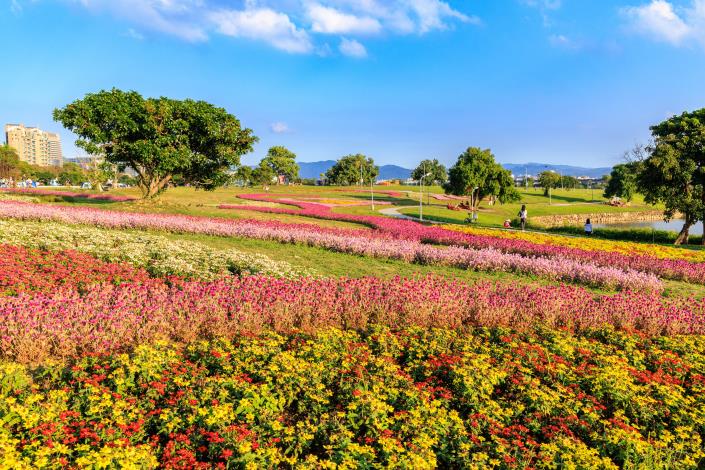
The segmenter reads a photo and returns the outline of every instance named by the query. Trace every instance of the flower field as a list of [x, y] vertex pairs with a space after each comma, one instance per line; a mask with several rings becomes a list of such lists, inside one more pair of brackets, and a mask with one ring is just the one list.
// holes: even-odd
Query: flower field
[[144, 233], [137, 234], [114, 230], [107, 230], [94, 227], [62, 224], [53, 222], [40, 222], [9, 220], [0, 220], [0, 243], [53, 251], [74, 250], [87, 253], [107, 262], [126, 262], [145, 269], [154, 277], [176, 276], [206, 280], [214, 280], [228, 275], [259, 274], [276, 276], [295, 277], [312, 273], [296, 269], [286, 262], [274, 261], [261, 254], [246, 254], [233, 249], [225, 250], [217, 250], [194, 242], [174, 241], [161, 236]]
[[[576, 249], [422, 226], [406, 221], [369, 219], [372, 230], [352, 230], [275, 222], [109, 211], [91, 208], [0, 200], [0, 468], [389, 468], [657, 468], [690, 469], [705, 465], [705, 299], [661, 295], [661, 282], [653, 272], [601, 266], [581, 259], [511, 251], [507, 245], [472, 248], [473, 238], [559, 249]], [[303, 244], [338, 252], [489, 271], [511, 271], [530, 275], [524, 282], [465, 282], [435, 275], [406, 278], [321, 278], [288, 264], [234, 250], [212, 249], [197, 242], [171, 239], [155, 231], [182, 232]], [[600, 287], [600, 292], [555, 280]], [[601, 251], [609, 256], [629, 257], [628, 253]]]
[[270, 467], [349, 468], [398, 466], [410, 468], [452, 467], [473, 468], [696, 468], [703, 457], [705, 394], [705, 344], [701, 339], [645, 339], [607, 329], [580, 337], [559, 331], [540, 330], [516, 334], [504, 329], [480, 329], [464, 334], [446, 330], [376, 328], [364, 333], [324, 330], [312, 336], [268, 334], [174, 346], [163, 343], [138, 347], [132, 354], [86, 355], [67, 368], [49, 365], [39, 378], [18, 364], [0, 367], [0, 417], [0, 458], [11, 469], [58, 466], [155, 468]]
[[242, 221], [200, 218], [167, 214], [148, 214], [108, 211], [90, 208], [57, 206], [45, 204], [27, 204], [11, 201], [0, 201], [0, 215], [21, 220], [47, 220], [95, 225], [111, 228], [129, 228], [152, 229], [271, 240], [287, 243], [296, 243], [325, 248], [333, 251], [382, 258], [388, 258], [425, 264], [432, 264], [484, 271], [507, 271], [529, 274], [550, 279], [612, 289], [626, 289], [644, 291], [659, 291], [663, 287], [655, 275], [634, 270], [611, 267], [599, 267], [590, 263], [568, 259], [529, 257], [511, 253], [504, 253], [493, 248], [471, 249], [456, 246], [438, 247], [412, 240], [375, 236], [361, 230], [324, 229], [301, 224], [289, 224], [248, 220]]
[[528, 233], [515, 230], [500, 230], [476, 227], [453, 225], [443, 225], [444, 229], [477, 235], [489, 236], [517, 240], [524, 240], [540, 244], [585, 249], [595, 251], [615, 252], [625, 255], [632, 255], [636, 254], [650, 256], [665, 259], [680, 259], [700, 263], [705, 262], [705, 251], [685, 249], [662, 245], [608, 240], [604, 239], [568, 236], [534, 232]]
[[[289, 214], [307, 217], [354, 222], [371, 226], [377, 230], [377, 236], [414, 240], [424, 243], [462, 246], [478, 250], [492, 249], [507, 253], [524, 256], [570, 260], [606, 268], [617, 266], [654, 275], [664, 279], [670, 279], [701, 284], [705, 284], [705, 264], [682, 254], [675, 255], [674, 251], [666, 249], [659, 251], [659, 255], [650, 254], [649, 249], [641, 248], [628, 255], [628, 249], [616, 250], [604, 250], [600, 244], [578, 244], [545, 243], [546, 239], [540, 236], [535, 240], [519, 237], [503, 237], [499, 231], [489, 233], [480, 229], [479, 233], [474, 232], [475, 228], [463, 228], [457, 229], [453, 226], [426, 226], [411, 221], [394, 219], [378, 216], [365, 216], [333, 212], [329, 207], [285, 198], [275, 201], [295, 206], [300, 209], [294, 209], [240, 205], [220, 205], [224, 209], [256, 210], [260, 212]], [[259, 201], [271, 201], [271, 195], [252, 194], [239, 196], [244, 199]], [[366, 235], [373, 237], [375, 232]]]

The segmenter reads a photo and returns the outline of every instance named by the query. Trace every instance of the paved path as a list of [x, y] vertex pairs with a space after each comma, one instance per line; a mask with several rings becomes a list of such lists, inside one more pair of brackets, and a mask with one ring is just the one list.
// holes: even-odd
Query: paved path
[[[418, 217], [413, 217], [399, 212], [399, 209], [412, 208], [416, 208], [419, 206], [399, 206], [395, 207], [391, 207], [379, 210], [381, 214], [395, 218], [414, 221], [421, 222]], [[446, 224], [446, 222], [435, 221], [431, 220], [423, 220], [422, 222], [436, 224]]]

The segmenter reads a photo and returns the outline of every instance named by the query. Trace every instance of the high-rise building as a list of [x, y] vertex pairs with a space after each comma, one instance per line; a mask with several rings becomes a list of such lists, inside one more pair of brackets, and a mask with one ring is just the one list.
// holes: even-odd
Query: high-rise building
[[62, 166], [63, 164], [60, 136], [56, 133], [46, 132], [34, 127], [26, 127], [22, 124], [5, 124], [6, 143], [16, 150], [20, 160], [34, 165], [45, 166]]

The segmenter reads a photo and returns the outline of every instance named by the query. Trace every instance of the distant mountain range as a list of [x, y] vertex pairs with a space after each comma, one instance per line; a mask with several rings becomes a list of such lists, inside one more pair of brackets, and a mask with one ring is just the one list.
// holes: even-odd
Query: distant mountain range
[[[535, 176], [543, 171], [552, 170], [567, 176], [587, 176], [593, 178], [598, 178], [610, 173], [612, 169], [611, 167], [590, 168], [565, 165], [555, 165], [534, 162], [523, 164], [511, 164], [513, 163], [502, 164], [503, 166], [517, 176], [523, 175], [525, 172], [530, 175]], [[298, 162], [300, 169], [300, 177], [317, 179], [337, 162], [333, 160], [325, 160], [327, 161], [309, 162]], [[395, 165], [382, 165], [380, 168], [379, 180], [386, 180], [397, 179], [404, 180], [410, 177], [412, 170]]]
[[[319, 179], [321, 174], [324, 173], [334, 165], [337, 161], [331, 160], [326, 161], [310, 162], [298, 162], [300, 169], [299, 174], [301, 178], [308, 178]], [[412, 170], [395, 165], [381, 165], [378, 179], [382, 180], [399, 179], [403, 180], [410, 177]]]
[[521, 176], [527, 173], [528, 175], [535, 176], [544, 171], [552, 170], [567, 176], [587, 176], [593, 178], [599, 178], [610, 173], [612, 169], [611, 167], [590, 168], [565, 165], [555, 165], [539, 163], [513, 164], [508, 163], [501, 165], [510, 171], [516, 176]]

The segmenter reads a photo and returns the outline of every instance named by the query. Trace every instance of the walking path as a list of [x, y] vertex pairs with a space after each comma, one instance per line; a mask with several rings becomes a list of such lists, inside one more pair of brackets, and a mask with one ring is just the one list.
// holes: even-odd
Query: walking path
[[419, 206], [399, 206], [395, 207], [392, 207], [379, 210], [381, 214], [395, 218], [414, 221], [418, 222], [422, 222], [436, 224], [447, 224], [447, 222], [436, 221], [430, 220], [425, 220], [421, 221], [418, 217], [413, 217], [399, 212], [399, 209], [412, 208], [416, 208]]

